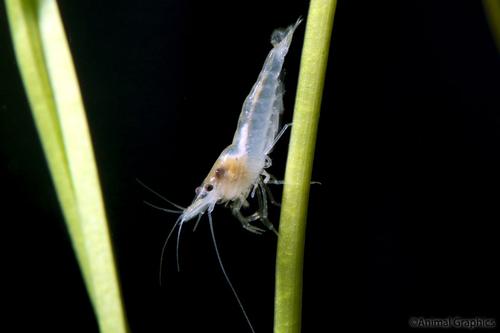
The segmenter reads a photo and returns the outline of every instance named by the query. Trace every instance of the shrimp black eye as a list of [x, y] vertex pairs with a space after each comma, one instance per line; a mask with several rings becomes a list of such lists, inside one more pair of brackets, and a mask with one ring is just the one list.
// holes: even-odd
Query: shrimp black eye
[[208, 192], [212, 191], [213, 190], [213, 186], [212, 184], [208, 184], [205, 186], [205, 190]]

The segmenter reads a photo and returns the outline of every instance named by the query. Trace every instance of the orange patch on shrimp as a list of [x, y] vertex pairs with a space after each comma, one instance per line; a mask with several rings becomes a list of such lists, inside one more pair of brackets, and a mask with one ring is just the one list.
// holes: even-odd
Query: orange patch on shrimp
[[253, 180], [249, 172], [245, 158], [239, 157], [234, 157], [226, 157], [216, 162], [212, 169], [206, 178], [203, 184], [207, 184], [209, 183], [214, 184], [223, 200], [231, 200], [241, 196], [242, 190], [251, 187]]

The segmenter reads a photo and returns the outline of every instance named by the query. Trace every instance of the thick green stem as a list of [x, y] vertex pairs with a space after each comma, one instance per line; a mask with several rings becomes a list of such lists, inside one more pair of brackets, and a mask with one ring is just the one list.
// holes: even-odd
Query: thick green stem
[[56, 0], [5, 0], [16, 57], [32, 112], [63, 213], [82, 272], [98, 321], [102, 333], [117, 333], [126, 332], [127, 328], [115, 266], [101, 191], [83, 105], [76, 75]]
[[286, 171], [281, 213], [276, 270], [275, 316], [274, 333], [297, 333], [301, 330], [302, 277], [305, 231], [309, 191], [317, 130], [331, 35], [336, 4], [336, 0], [312, 0], [310, 4], [303, 47], [290, 143]]

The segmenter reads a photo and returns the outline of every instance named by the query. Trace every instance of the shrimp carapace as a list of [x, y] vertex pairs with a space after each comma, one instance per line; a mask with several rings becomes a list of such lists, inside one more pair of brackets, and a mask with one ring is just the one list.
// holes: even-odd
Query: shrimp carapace
[[242, 156], [221, 156], [214, 165], [203, 183], [203, 187], [206, 189], [212, 187], [212, 190], [216, 188], [219, 194], [218, 199], [221, 203], [234, 200], [242, 197], [241, 188], [249, 188], [255, 180], [247, 165], [246, 157]]

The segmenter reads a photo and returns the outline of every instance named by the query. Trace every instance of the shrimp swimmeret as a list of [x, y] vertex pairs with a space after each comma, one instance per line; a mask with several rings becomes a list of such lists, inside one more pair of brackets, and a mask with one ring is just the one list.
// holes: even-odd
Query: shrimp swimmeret
[[[273, 47], [267, 57], [257, 80], [244, 102], [233, 141], [220, 155], [201, 185], [196, 190], [196, 195], [192, 203], [186, 208], [173, 204], [182, 211], [162, 210], [181, 213], [165, 243], [164, 249], [174, 230], [178, 225], [177, 250], [182, 226], [186, 222], [198, 217], [197, 224], [203, 214], [207, 213], [209, 220], [209, 224], [218, 260], [226, 279], [234, 294], [253, 333], [253, 328], [239, 298], [230, 281], [222, 264], [214, 234], [211, 214], [216, 204], [227, 204], [230, 208], [232, 213], [241, 223], [246, 230], [259, 234], [265, 230], [250, 224], [258, 219], [270, 230], [277, 232], [267, 217], [267, 198], [268, 192], [266, 184], [273, 182], [265, 169], [271, 165], [271, 160], [268, 155], [287, 127], [279, 128], [279, 119], [283, 109], [283, 97], [284, 89], [280, 77], [285, 57], [288, 51], [294, 31], [300, 23], [300, 18], [294, 25], [282, 30], [275, 30], [272, 35], [271, 40]], [[247, 197], [256, 193], [259, 205], [258, 211], [250, 216], [244, 216], [241, 212], [241, 207], [248, 207]]]

